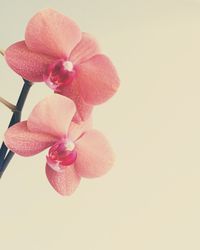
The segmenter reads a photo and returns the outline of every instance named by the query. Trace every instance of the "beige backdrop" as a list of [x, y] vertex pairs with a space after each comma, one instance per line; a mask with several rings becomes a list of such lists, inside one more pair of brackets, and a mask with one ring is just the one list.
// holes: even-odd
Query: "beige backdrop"
[[[46, 153], [30, 158], [15, 157], [0, 182], [0, 249], [7, 250], [66, 250], [170, 250], [200, 250], [200, 244], [200, 91], [200, 1], [168, 0], [72, 0], [36, 0], [32, 1], [22, 0], [0, 0], [0, 47], [5, 48], [14, 42], [23, 39], [25, 25], [33, 14], [44, 7], [52, 7], [63, 12], [78, 22], [82, 29], [96, 36], [105, 52], [112, 58], [119, 72], [122, 84], [119, 93], [107, 103], [95, 109], [95, 126], [106, 134], [112, 144], [117, 156], [116, 164], [112, 171], [104, 177], [96, 180], [84, 180], [77, 191], [70, 197], [61, 197], [49, 186], [44, 171]], [[0, 63], [0, 95], [15, 103], [22, 85], [21, 79], [10, 70], [1, 58]], [[46, 86], [39, 84], [33, 87], [23, 114], [25, 120], [31, 109], [38, 101], [51, 92]], [[11, 114], [4, 107], [0, 106], [0, 132], [2, 137]]]

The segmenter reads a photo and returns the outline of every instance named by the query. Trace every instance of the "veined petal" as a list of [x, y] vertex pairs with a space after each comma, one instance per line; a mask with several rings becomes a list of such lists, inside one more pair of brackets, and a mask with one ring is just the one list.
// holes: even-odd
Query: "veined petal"
[[81, 179], [81, 177], [77, 174], [75, 169], [73, 165], [68, 166], [68, 167], [61, 172], [54, 171], [51, 167], [46, 164], [46, 175], [50, 183], [55, 190], [60, 194], [64, 196], [65, 195], [70, 195], [75, 191], [79, 184]]
[[71, 122], [69, 129], [69, 136], [71, 140], [75, 142], [80, 137], [87, 131], [91, 129], [92, 127], [92, 118], [91, 116], [85, 121], [81, 122], [78, 124], [74, 122]]
[[46, 9], [39, 12], [34, 16], [32, 18], [29, 22], [26, 29], [25, 37], [25, 41], [29, 49], [33, 51], [53, 56], [54, 57], [61, 58], [65, 57], [69, 55], [71, 51], [81, 39], [81, 32], [76, 23], [67, 17], [60, 13], [54, 10], [50, 9]]
[[29, 117], [28, 120], [28, 128], [32, 131], [34, 132], [47, 133], [57, 137], [61, 137], [67, 133], [70, 123], [76, 111], [75, 105], [72, 100], [68, 98], [61, 95], [55, 94], [53, 94], [46, 98], [36, 105]]
[[114, 162], [114, 155], [112, 150], [107, 140], [104, 136], [104, 135], [99, 132], [95, 130], [89, 130], [76, 142], [77, 158], [75, 164], [75, 170], [76, 168], [78, 174], [83, 177], [92, 178], [101, 176], [108, 172], [108, 171], [112, 166]]
[[25, 79], [30, 81], [33, 82], [42, 82], [43, 80], [43, 75], [47, 68], [49, 64], [51, 64], [55, 59], [52, 57], [38, 53], [31, 52], [27, 47], [24, 41], [20, 41], [10, 46], [5, 52], [5, 58], [8, 64], [14, 71]]
[[26, 121], [23, 121], [16, 124], [11, 127], [6, 131], [5, 136], [5, 143], [8, 148], [12, 151], [22, 156], [31, 156], [36, 154], [40, 152], [54, 144], [56, 142], [56, 138], [48, 134], [42, 133], [32, 132], [28, 129]]
[[92, 112], [93, 106], [89, 104], [86, 103], [80, 93], [80, 90], [77, 82], [74, 80], [73, 82], [66, 86], [62, 88], [59, 92], [60, 94], [65, 96], [73, 100], [76, 106], [76, 109], [77, 111], [73, 119], [75, 122], [79, 123], [88, 119], [90, 116]]
[[70, 56], [69, 60], [73, 62], [73, 64], [79, 64], [89, 59], [95, 55], [100, 53], [100, 49], [98, 44], [96, 40], [90, 35], [87, 33], [82, 33], [82, 38], [81, 40], [72, 51]]
[[96, 55], [89, 60], [81, 64], [76, 66], [76, 80], [80, 86], [81, 94], [86, 103], [94, 105], [100, 104], [106, 101], [114, 95], [117, 90], [119, 86], [119, 79], [116, 71], [114, 67], [109, 58], [104, 55]]

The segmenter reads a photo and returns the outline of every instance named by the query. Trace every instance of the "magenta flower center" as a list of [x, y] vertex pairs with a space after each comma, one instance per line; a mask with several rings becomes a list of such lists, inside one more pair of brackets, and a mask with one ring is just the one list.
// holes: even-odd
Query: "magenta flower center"
[[54, 90], [55, 91], [59, 91], [59, 88], [63, 86], [72, 82], [74, 78], [75, 74], [74, 66], [73, 65], [71, 61], [60, 59], [62, 60], [57, 60], [57, 61], [49, 65], [45, 74], [44, 75], [44, 80], [50, 88]]
[[49, 150], [47, 158], [47, 162], [49, 166], [53, 169], [57, 171], [61, 171], [67, 167], [75, 162], [77, 155], [77, 153], [75, 149], [75, 145], [74, 142], [67, 138], [65, 139], [60, 141], [53, 145]]

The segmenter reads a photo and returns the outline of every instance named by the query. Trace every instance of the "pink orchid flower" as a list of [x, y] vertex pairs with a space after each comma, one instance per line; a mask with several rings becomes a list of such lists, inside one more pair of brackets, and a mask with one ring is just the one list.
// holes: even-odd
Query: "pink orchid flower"
[[5, 53], [5, 57], [8, 64], [13, 70], [24, 78], [32, 82], [46, 82], [49, 87], [55, 91], [55, 92], [73, 99], [77, 108], [77, 113], [75, 117], [76, 121], [86, 120], [91, 113], [93, 106], [104, 102], [110, 98], [117, 91], [119, 84], [119, 79], [116, 70], [108, 57], [100, 53], [99, 47], [96, 41], [88, 34], [82, 33], [77, 25], [67, 17], [51, 9], [46, 9], [36, 14], [29, 22], [26, 28], [25, 37], [25, 41], [18, 42], [10, 46]]
[[39, 153], [45, 149], [50, 148], [46, 157], [46, 174], [49, 181], [56, 191], [62, 195], [69, 195], [74, 192], [82, 177], [91, 178], [98, 177], [105, 174], [111, 167], [113, 165], [114, 159], [113, 153], [111, 148], [105, 137], [99, 132], [97, 130], [91, 129], [91, 119], [88, 120], [79, 124], [73, 122], [72, 119], [76, 111], [76, 107], [72, 100], [63, 96], [56, 94], [46, 98], [36, 105], [29, 117], [27, 121], [19, 122], [8, 129], [5, 134], [5, 143], [10, 150], [22, 156], [32, 156]]

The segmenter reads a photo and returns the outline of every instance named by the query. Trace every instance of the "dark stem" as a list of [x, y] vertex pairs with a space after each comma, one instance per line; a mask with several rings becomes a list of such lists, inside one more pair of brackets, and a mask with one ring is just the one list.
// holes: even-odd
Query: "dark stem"
[[[8, 128], [17, 123], [21, 120], [21, 112], [23, 108], [25, 102], [31, 86], [33, 84], [26, 80], [24, 80], [24, 84], [18, 99], [16, 106], [16, 111], [14, 111], [14, 112], [9, 123]], [[10, 161], [14, 155], [15, 154], [11, 151], [8, 152], [8, 149], [4, 143], [3, 141], [0, 151], [0, 177], [2, 176]]]
[[0, 175], [0, 179], [1, 178], [4, 172], [12, 158], [13, 158], [14, 154], [12, 151], [9, 151], [1, 165]]

